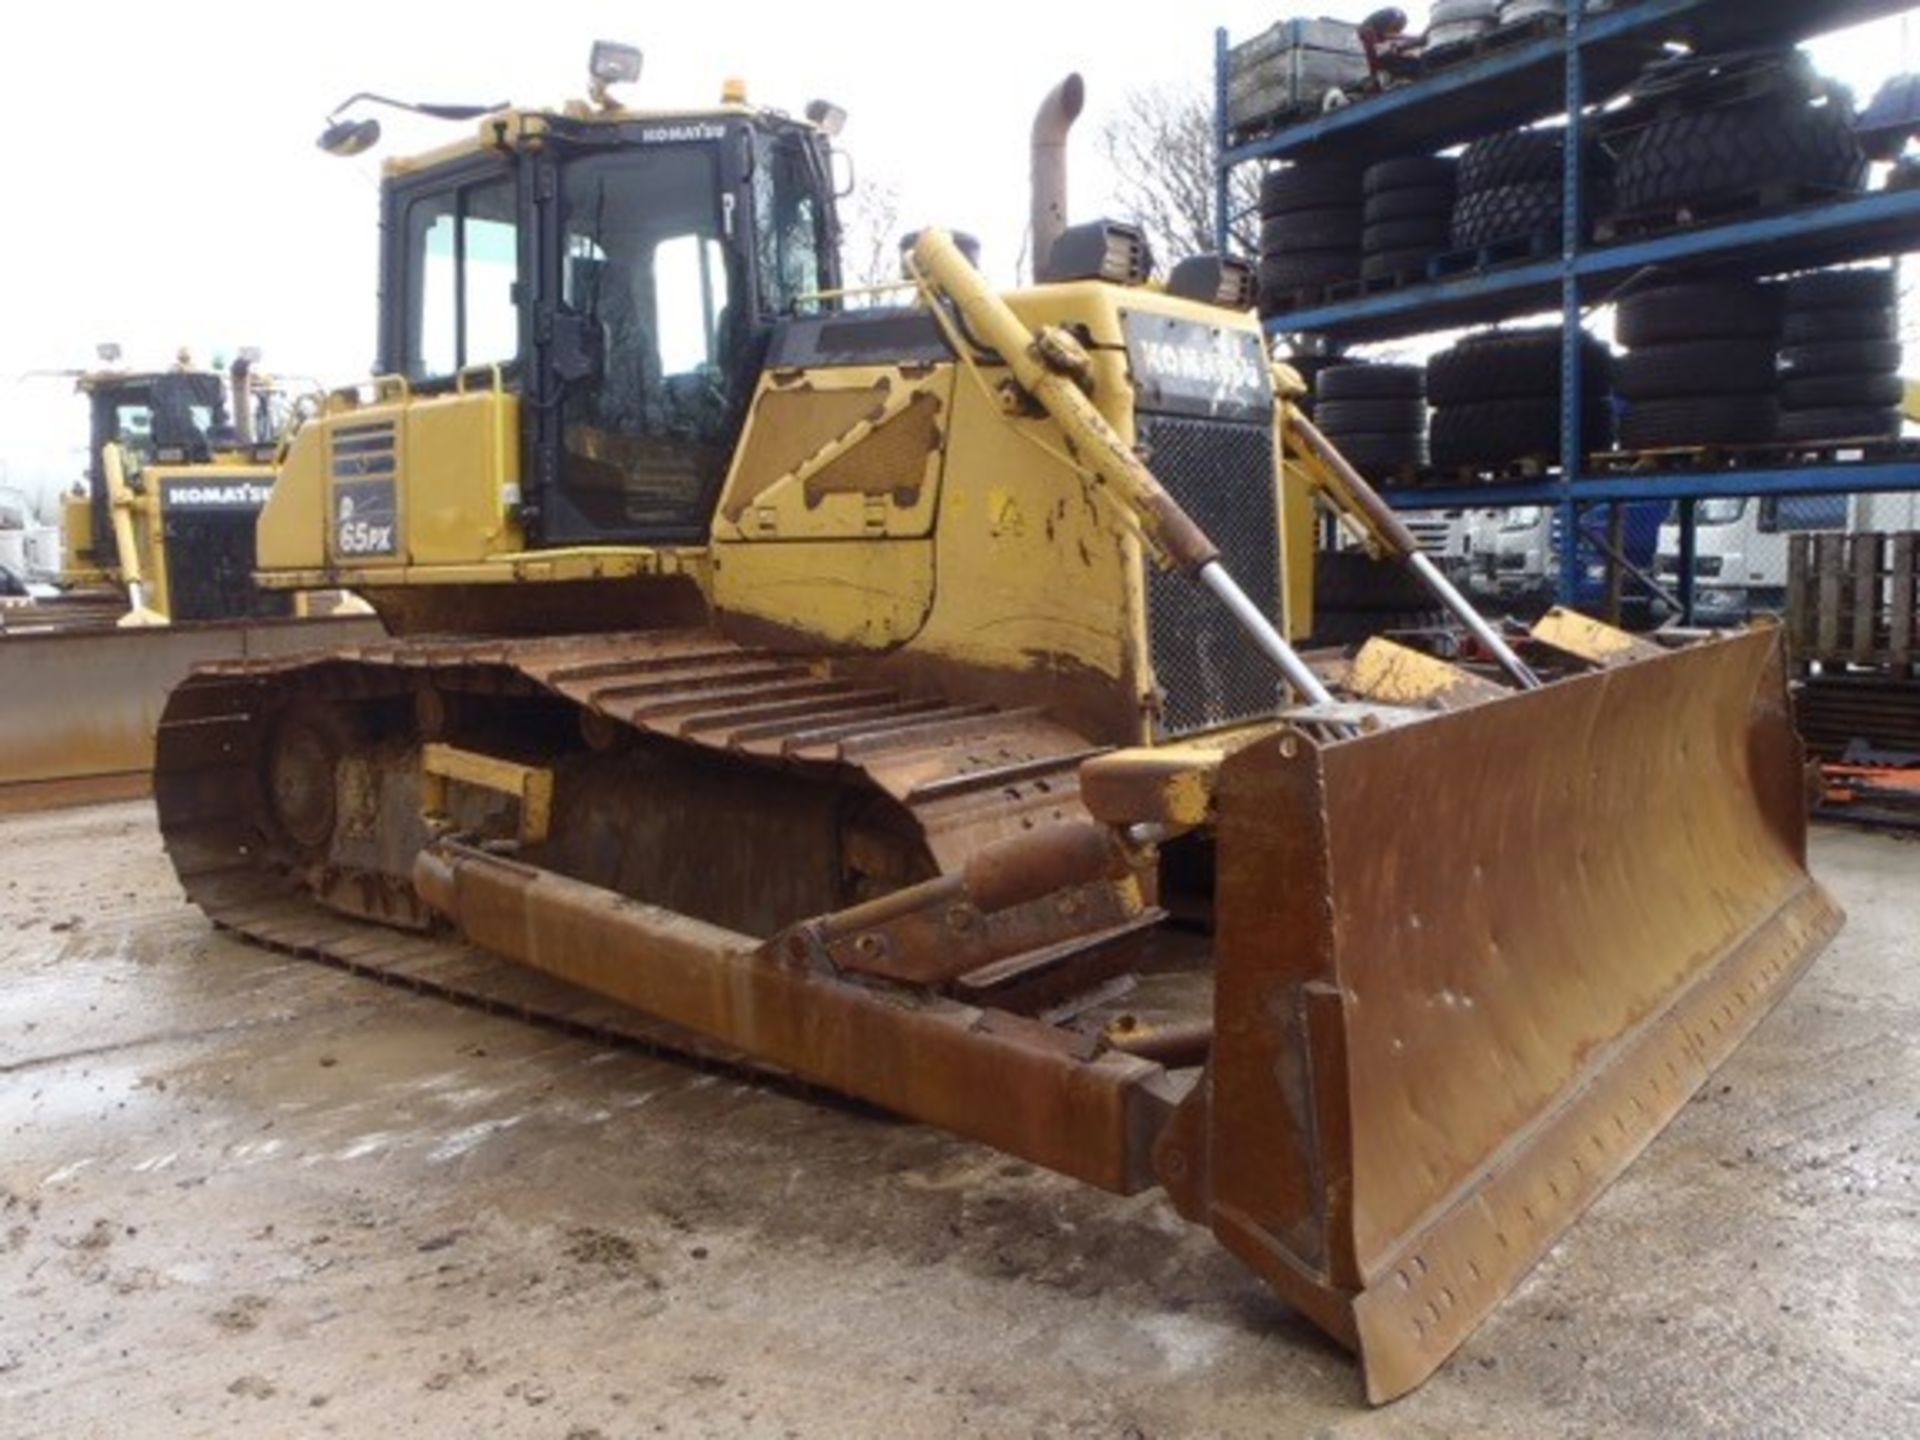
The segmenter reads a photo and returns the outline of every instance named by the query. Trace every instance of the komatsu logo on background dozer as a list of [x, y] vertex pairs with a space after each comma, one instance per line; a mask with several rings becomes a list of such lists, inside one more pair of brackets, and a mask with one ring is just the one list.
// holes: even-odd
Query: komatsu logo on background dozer
[[189, 481], [169, 483], [163, 487], [163, 505], [169, 510], [203, 510], [214, 511], [257, 510], [264, 506], [271, 493], [271, 484], [253, 480], [232, 480], [223, 482]]

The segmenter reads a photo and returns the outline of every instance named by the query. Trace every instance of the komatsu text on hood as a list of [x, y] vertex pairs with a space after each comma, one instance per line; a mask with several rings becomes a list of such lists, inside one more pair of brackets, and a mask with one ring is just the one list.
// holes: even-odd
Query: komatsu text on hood
[[1272, 382], [1264, 348], [1258, 335], [1244, 329], [1217, 326], [1166, 316], [1127, 311], [1121, 317], [1138, 405], [1145, 410], [1220, 419], [1268, 420], [1273, 408]]

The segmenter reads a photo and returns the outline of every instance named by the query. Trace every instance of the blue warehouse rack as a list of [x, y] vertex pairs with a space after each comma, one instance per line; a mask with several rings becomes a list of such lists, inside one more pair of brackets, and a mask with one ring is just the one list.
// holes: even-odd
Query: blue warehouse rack
[[1584, 316], [1630, 282], [1656, 272], [1673, 279], [1776, 274], [1899, 255], [1920, 235], [1920, 191], [1880, 192], [1613, 244], [1588, 244], [1580, 160], [1589, 107], [1618, 91], [1677, 40], [1702, 52], [1792, 44], [1859, 23], [1914, 10], [1913, 0], [1620, 0], [1601, 11], [1589, 0], [1568, 0], [1564, 26], [1244, 143], [1234, 144], [1227, 125], [1228, 33], [1215, 32], [1216, 235], [1223, 251], [1229, 245], [1231, 174], [1243, 163], [1337, 157], [1363, 162], [1434, 151], [1564, 114], [1569, 129], [1562, 253], [1289, 312], [1266, 322], [1270, 335], [1316, 335], [1343, 342], [1390, 340], [1558, 309], [1564, 323], [1563, 444], [1559, 477], [1524, 483], [1389, 491], [1389, 501], [1407, 510], [1558, 506], [1562, 596], [1574, 596], [1581, 507], [1653, 500], [1678, 502], [1682, 558], [1679, 580], [1683, 605], [1692, 607], [1694, 504], [1710, 497], [1920, 491], [1920, 459], [1863, 460], [1800, 466], [1621, 475], [1592, 474], [1580, 432], [1580, 333]]

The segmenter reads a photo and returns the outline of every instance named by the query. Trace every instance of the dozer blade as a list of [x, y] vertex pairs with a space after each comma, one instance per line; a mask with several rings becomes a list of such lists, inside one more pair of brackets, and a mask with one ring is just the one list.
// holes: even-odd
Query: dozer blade
[[371, 616], [346, 618], [249, 620], [134, 629], [107, 626], [9, 634], [0, 641], [0, 813], [146, 795], [150, 791], [155, 731], [170, 694], [194, 666], [210, 662], [328, 648], [380, 638], [385, 632]]
[[1219, 773], [1216, 1039], [1208, 1073], [1162, 1136], [1155, 1164], [1179, 1206], [1361, 1357], [1370, 1399], [1389, 1400], [1423, 1381], [1678, 1110], [1832, 936], [1842, 916], [1807, 872], [1801, 756], [1789, 717], [1777, 632], [1761, 630], [1610, 668], [1417, 723], [1326, 745], [1284, 734], [1234, 753]]

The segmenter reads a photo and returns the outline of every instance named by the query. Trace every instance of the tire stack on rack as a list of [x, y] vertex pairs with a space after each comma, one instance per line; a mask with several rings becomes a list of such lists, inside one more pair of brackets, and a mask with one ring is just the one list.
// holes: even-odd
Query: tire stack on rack
[[1360, 278], [1363, 220], [1362, 172], [1357, 168], [1339, 161], [1312, 161], [1270, 171], [1262, 178], [1260, 191], [1261, 235], [1259, 310], [1264, 317], [1297, 307], [1303, 292], [1312, 292]]
[[1782, 324], [1779, 289], [1752, 282], [1717, 281], [1670, 286], [1631, 296], [1620, 303], [1615, 333], [1630, 352], [1615, 363], [1616, 389], [1628, 408], [1620, 426], [1623, 448], [1636, 451], [1757, 443], [1774, 440], [1779, 422], [1779, 388], [1775, 369], [1766, 359], [1777, 351]]
[[1431, 259], [1449, 247], [1451, 219], [1457, 196], [1457, 162], [1447, 157], [1421, 156], [1391, 160], [1372, 166], [1365, 172], [1362, 244], [1362, 277], [1369, 281], [1423, 276]]
[[[1566, 10], [1566, 0], [1501, 0], [1499, 8], [1499, 21], [1501, 28], [1505, 28], [1548, 16], [1565, 18]], [[1596, 11], [1603, 7], [1590, 2], [1586, 8], [1590, 11]]]
[[1342, 453], [1368, 479], [1388, 485], [1407, 482], [1427, 462], [1427, 420], [1426, 373], [1419, 365], [1351, 364], [1322, 370], [1316, 379], [1314, 422]]
[[1902, 349], [1898, 339], [1898, 299], [1894, 273], [1890, 270], [1854, 269], [1819, 272], [1798, 277], [1786, 283], [1786, 312], [1780, 361], [1782, 413], [1777, 438], [1789, 443], [1822, 443], [1846, 440], [1899, 438], [1905, 385], [1900, 375]]
[[[1434, 408], [1430, 435], [1431, 463], [1441, 471], [1497, 472], [1526, 463], [1558, 464], [1562, 441], [1561, 410], [1562, 330], [1554, 328], [1476, 334], [1431, 358], [1427, 373], [1428, 396]], [[1591, 336], [1582, 336], [1582, 448], [1589, 452], [1611, 447], [1613, 431], [1610, 402], [1611, 360], [1606, 346]]]
[[1501, 0], [1435, 0], [1431, 7], [1426, 35], [1425, 56], [1430, 63], [1446, 64], [1463, 57], [1477, 41], [1497, 28], [1500, 23]]
[[1542, 247], [1557, 244], [1563, 233], [1565, 137], [1559, 130], [1518, 130], [1495, 135], [1468, 145], [1458, 161], [1457, 197], [1450, 224], [1450, 241], [1454, 250], [1473, 250], [1520, 239], [1537, 239]]
[[1852, 106], [1828, 92], [1799, 53], [1741, 53], [1733, 55], [1690, 56], [1652, 66], [1636, 85], [1631, 103], [1611, 121], [1617, 158], [1613, 203], [1605, 230], [1614, 233], [1651, 233], [1721, 215], [1763, 211], [1863, 189], [1869, 164], [1854, 132]]
[[1309, 419], [1314, 417], [1315, 394], [1319, 375], [1328, 369], [1353, 365], [1354, 361], [1343, 356], [1323, 353], [1306, 353], [1282, 357], [1280, 363], [1294, 370], [1307, 385], [1307, 393], [1297, 399], [1295, 403]]
[[1355, 647], [1378, 635], [1409, 631], [1445, 629], [1452, 621], [1446, 611], [1437, 608], [1423, 578], [1396, 561], [1376, 560], [1364, 550], [1322, 550], [1316, 554], [1314, 568], [1314, 626], [1307, 648]]

